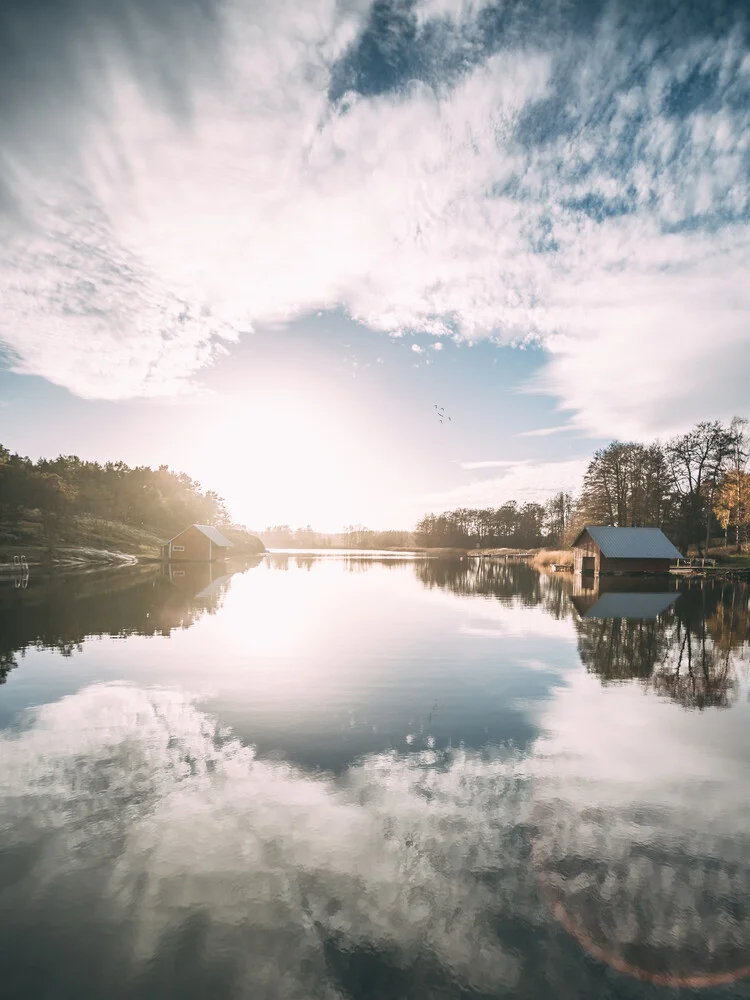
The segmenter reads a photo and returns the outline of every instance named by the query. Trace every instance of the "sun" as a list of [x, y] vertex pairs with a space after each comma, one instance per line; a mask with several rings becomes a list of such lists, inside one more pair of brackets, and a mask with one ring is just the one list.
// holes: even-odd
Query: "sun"
[[346, 521], [352, 500], [352, 478], [347, 457], [352, 444], [346, 426], [329, 402], [315, 394], [292, 386], [277, 388], [248, 389], [247, 396], [220, 399], [196, 437], [193, 465], [201, 482], [208, 484], [224, 497], [237, 520], [257, 529], [272, 523], [299, 526], [307, 523], [337, 527]]

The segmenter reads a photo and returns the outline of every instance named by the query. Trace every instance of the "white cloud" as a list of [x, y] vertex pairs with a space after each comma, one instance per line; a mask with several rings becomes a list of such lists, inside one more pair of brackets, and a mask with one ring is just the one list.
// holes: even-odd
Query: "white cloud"
[[430, 345], [433, 350], [437, 351], [441, 351], [443, 348], [443, 343], [438, 341]]
[[[217, 343], [250, 326], [341, 303], [362, 320], [382, 329], [417, 328], [436, 335], [453, 332], [440, 317], [457, 309], [466, 332], [486, 324], [495, 307], [478, 288], [463, 305], [456, 298], [468, 291], [463, 234], [469, 226], [524, 284], [523, 261], [512, 232], [502, 230], [510, 205], [499, 199], [491, 232], [481, 221], [486, 212], [474, 195], [512, 173], [513, 163], [494, 143], [530, 98], [544, 95], [551, 58], [527, 52], [491, 57], [445, 96], [421, 86], [399, 95], [369, 99], [352, 97], [333, 108], [326, 97], [331, 65], [363, 25], [363, 10], [343, 18], [331, 0], [321, 0], [303, 19], [292, 3], [261, 7], [241, 1], [227, 9], [221, 78], [194, 81], [190, 123], [176, 122], [144, 93], [105, 47], [101, 56], [109, 74], [90, 89], [106, 91], [106, 114], [80, 108], [81, 148], [74, 164], [39, 173], [18, 170], [17, 189], [31, 227], [14, 233], [6, 243], [0, 282], [5, 304], [0, 335], [19, 357], [18, 368], [43, 374], [83, 395], [118, 397], [139, 392], [175, 391], [175, 377], [188, 376], [210, 357]], [[185, 331], [172, 317], [186, 310], [192, 318]], [[491, 157], [476, 156], [476, 141]]]
[[543, 503], [560, 490], [576, 492], [580, 487], [589, 459], [581, 458], [563, 461], [537, 462], [527, 460], [502, 464], [498, 463], [468, 463], [465, 467], [470, 469], [485, 468], [502, 468], [503, 473], [490, 479], [481, 479], [441, 492], [422, 497], [420, 502], [434, 510], [447, 510], [462, 506], [482, 507], [499, 505], [507, 501]]
[[[134, 83], [132, 68], [109, 43], [99, 40], [96, 58], [81, 64], [91, 105], [72, 109], [79, 144], [75, 157], [36, 159], [28, 130], [15, 133], [6, 177], [30, 227], [8, 228], [0, 264], [0, 336], [17, 355], [19, 369], [43, 375], [83, 395], [116, 397], [175, 391], [237, 335], [259, 321], [275, 321], [337, 305], [378, 330], [544, 344], [551, 359], [532, 389], [553, 394], [572, 414], [572, 427], [598, 435], [667, 432], [700, 416], [729, 415], [747, 405], [750, 232], [746, 162], [750, 144], [743, 93], [747, 55], [737, 34], [658, 49], [656, 36], [633, 31], [613, 13], [601, 20], [591, 40], [535, 34], [532, 43], [511, 42], [450, 82], [367, 97], [350, 93], [334, 106], [327, 97], [334, 65], [365, 25], [369, 5], [318, 0], [312, 7], [235, 0], [222, 14], [221, 72], [200, 71], [190, 78], [189, 114], [178, 121]], [[693, 73], [716, 74], [713, 104], [671, 113], [670, 93]], [[479, 3], [453, 9], [436, 0], [421, 7], [420, 19], [450, 15], [474, 59]]]
[[412, 344], [411, 347], [412, 352], [419, 353], [423, 353], [423, 348], [420, 346], [416, 344]]

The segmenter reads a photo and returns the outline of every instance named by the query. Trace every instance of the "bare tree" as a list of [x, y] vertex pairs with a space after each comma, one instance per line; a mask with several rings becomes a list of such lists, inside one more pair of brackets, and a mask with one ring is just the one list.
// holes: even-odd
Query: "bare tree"
[[550, 542], [560, 544], [565, 536], [570, 524], [573, 510], [573, 497], [569, 492], [559, 491], [544, 505], [545, 515], [544, 528]]
[[614, 441], [606, 448], [597, 451], [589, 465], [585, 477], [577, 515], [587, 522], [622, 527], [657, 526], [662, 527], [668, 518], [672, 507], [672, 492], [664, 451], [658, 443], [647, 445]]
[[714, 497], [732, 452], [732, 433], [718, 421], [706, 422], [698, 424], [687, 433], [671, 440], [667, 445], [666, 454], [673, 485], [680, 501], [685, 548], [692, 540], [700, 544], [701, 525], [705, 515], [705, 549], [709, 547], [711, 523], [713, 515]]

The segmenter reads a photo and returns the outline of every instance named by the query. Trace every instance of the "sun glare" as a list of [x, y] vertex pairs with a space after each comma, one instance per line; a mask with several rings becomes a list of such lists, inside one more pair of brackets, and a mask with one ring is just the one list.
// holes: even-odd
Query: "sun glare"
[[289, 388], [282, 391], [250, 392], [247, 397], [224, 400], [196, 438], [195, 468], [199, 477], [225, 496], [237, 518], [252, 527], [260, 528], [271, 522], [296, 524], [302, 519], [316, 525], [331, 524], [336, 527], [345, 520], [352, 501], [352, 484], [346, 461], [350, 444], [347, 431], [336, 419], [332, 408], [311, 395]]

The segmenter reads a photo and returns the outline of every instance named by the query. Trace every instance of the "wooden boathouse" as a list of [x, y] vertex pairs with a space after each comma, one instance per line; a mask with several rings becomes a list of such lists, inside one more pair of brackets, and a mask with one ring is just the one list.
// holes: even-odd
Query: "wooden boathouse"
[[674, 563], [683, 558], [679, 551], [658, 527], [617, 527], [590, 525], [584, 528], [573, 543], [575, 572], [579, 574], [667, 574]]
[[164, 561], [209, 562], [226, 558], [233, 543], [228, 539], [214, 526], [193, 524], [172, 538], [161, 547], [161, 556]]

